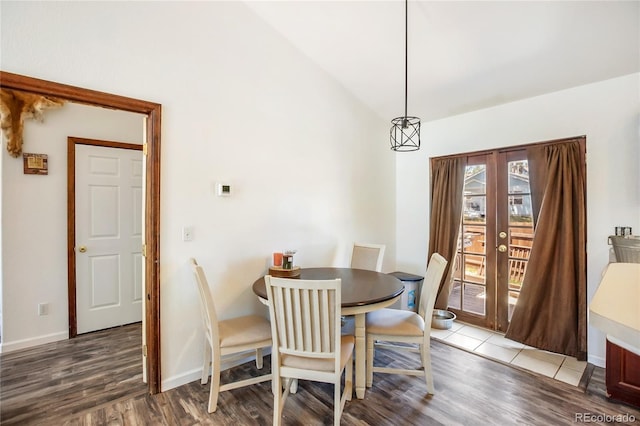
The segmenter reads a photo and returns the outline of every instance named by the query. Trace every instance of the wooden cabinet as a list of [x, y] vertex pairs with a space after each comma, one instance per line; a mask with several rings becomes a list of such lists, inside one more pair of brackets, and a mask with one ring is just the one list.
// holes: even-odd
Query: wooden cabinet
[[607, 392], [610, 398], [621, 401], [640, 408], [640, 356], [639, 356], [616, 345], [607, 340], [606, 345], [606, 384]]

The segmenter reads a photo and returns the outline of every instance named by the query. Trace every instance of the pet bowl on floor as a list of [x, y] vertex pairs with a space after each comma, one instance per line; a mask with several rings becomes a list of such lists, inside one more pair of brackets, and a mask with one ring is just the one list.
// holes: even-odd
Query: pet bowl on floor
[[432, 327], [439, 329], [451, 329], [453, 322], [456, 318], [456, 315], [452, 312], [444, 310], [434, 309], [432, 319]]

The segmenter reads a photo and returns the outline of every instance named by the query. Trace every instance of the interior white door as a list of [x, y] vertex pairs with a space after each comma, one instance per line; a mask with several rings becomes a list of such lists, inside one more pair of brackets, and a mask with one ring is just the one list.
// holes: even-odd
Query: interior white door
[[78, 334], [141, 321], [143, 296], [142, 275], [143, 264], [142, 251], [142, 210], [143, 188], [142, 184], [143, 164], [141, 151], [100, 146], [77, 144], [76, 149], [75, 191], [76, 195], [76, 268], [77, 328]]

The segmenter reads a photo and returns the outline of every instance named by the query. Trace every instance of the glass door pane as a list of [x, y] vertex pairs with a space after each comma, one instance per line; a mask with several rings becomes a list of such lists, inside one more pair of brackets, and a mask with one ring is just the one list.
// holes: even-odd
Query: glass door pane
[[491, 295], [494, 290], [491, 285], [494, 281], [490, 279], [493, 269], [487, 260], [487, 235], [488, 223], [491, 219], [491, 214], [487, 207], [491, 205], [491, 195], [487, 193], [487, 173], [491, 171], [491, 166], [487, 165], [485, 156], [475, 157], [475, 163], [469, 164], [466, 168], [465, 173], [462, 221], [459, 234], [457, 254], [453, 266], [453, 285], [449, 300], [449, 308], [456, 313], [461, 320], [482, 326], [487, 326], [487, 320], [490, 309]]
[[507, 322], [511, 320], [512, 313], [519, 296], [528, 261], [533, 239], [533, 215], [529, 182], [528, 163], [526, 159], [507, 162], [508, 177], [508, 187], [507, 198], [509, 210], [508, 231], [509, 238], [508, 257], [508, 313]]

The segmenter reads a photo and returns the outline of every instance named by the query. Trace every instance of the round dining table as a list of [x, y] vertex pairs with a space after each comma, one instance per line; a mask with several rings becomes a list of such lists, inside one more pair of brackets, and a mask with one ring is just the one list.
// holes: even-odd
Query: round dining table
[[[341, 279], [341, 313], [345, 316], [354, 316], [355, 358], [355, 386], [357, 399], [362, 399], [365, 395], [366, 341], [366, 313], [392, 305], [400, 296], [404, 290], [402, 282], [395, 276], [374, 271], [346, 268], [321, 267], [323, 268], [300, 268], [300, 274], [296, 279], [314, 280]], [[253, 292], [266, 304], [267, 296], [264, 276], [253, 282]]]

